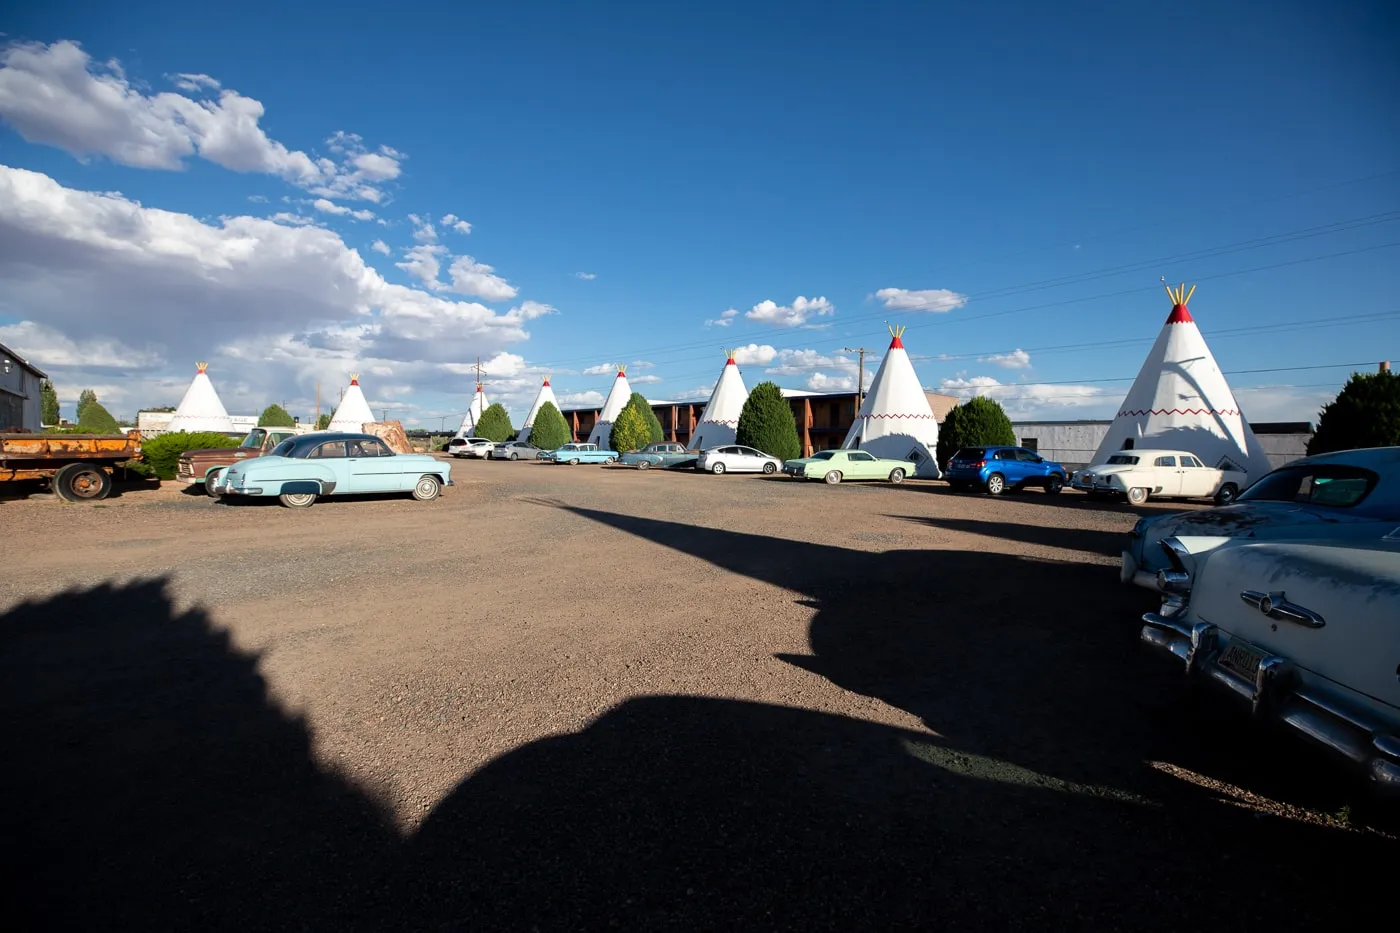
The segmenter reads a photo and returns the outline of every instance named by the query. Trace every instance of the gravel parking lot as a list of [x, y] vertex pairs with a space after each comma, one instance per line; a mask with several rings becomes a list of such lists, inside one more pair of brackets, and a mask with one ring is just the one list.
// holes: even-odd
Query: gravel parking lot
[[833, 487], [784, 479], [460, 460], [441, 500], [329, 500], [301, 512], [261, 503], [229, 506], [175, 487], [129, 489], [101, 504], [0, 500], [6, 571], [1, 579], [6, 877], [32, 928], [254, 929], [905, 928], [1065, 929], [1344, 928], [1389, 895], [1361, 878], [1400, 855], [1385, 812], [1363, 806], [1352, 782], [1225, 717], [1210, 721], [1186, 712], [1177, 670], [1139, 645], [1137, 619], [1153, 600], [1116, 582], [1120, 542], [1141, 511], [1033, 491], [998, 499], [950, 495], [940, 483]]

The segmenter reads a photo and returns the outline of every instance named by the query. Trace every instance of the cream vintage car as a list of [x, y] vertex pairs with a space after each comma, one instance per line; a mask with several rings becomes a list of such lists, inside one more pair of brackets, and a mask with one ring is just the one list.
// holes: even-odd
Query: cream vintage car
[[1245, 472], [1208, 467], [1198, 457], [1187, 451], [1162, 449], [1132, 449], [1116, 452], [1104, 463], [1086, 468], [1076, 473], [1071, 482], [1072, 487], [1092, 495], [1122, 496], [1135, 505], [1141, 505], [1152, 497], [1213, 498], [1217, 505], [1229, 504], [1249, 484]]
[[1347, 539], [1255, 541], [1237, 538], [1202, 555], [1189, 591], [1157, 612], [1143, 615], [1142, 641], [1183, 663], [1189, 682], [1252, 713], [1256, 720], [1316, 743], [1357, 768], [1382, 795], [1400, 796], [1400, 576], [1400, 526], [1384, 537], [1364, 541]]

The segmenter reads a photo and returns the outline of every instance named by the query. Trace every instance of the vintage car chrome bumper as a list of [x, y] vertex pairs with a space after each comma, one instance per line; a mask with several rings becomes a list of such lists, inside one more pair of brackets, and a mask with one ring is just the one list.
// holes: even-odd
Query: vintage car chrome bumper
[[1150, 646], [1182, 661], [1190, 680], [1212, 686], [1248, 705], [1255, 719], [1279, 725], [1326, 748], [1361, 769], [1381, 795], [1400, 798], [1400, 734], [1368, 712], [1357, 708], [1333, 689], [1302, 683], [1293, 660], [1272, 654], [1262, 658], [1252, 682], [1218, 663], [1230, 637], [1212, 624], [1149, 613], [1144, 615], [1141, 639]]

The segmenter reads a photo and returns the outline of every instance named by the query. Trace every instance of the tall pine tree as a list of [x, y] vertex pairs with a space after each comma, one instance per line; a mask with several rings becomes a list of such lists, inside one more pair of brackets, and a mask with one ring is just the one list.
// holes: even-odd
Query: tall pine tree
[[736, 436], [737, 444], [756, 448], [781, 460], [794, 459], [800, 455], [800, 446], [792, 409], [775, 383], [769, 381], [760, 383], [753, 388], [741, 411]]
[[56, 391], [51, 381], [46, 379], [41, 382], [41, 425], [51, 426], [60, 423], [60, 406]]
[[536, 414], [529, 438], [530, 443], [542, 450], [554, 450], [572, 441], [572, 433], [566, 420], [555, 404], [546, 401]]

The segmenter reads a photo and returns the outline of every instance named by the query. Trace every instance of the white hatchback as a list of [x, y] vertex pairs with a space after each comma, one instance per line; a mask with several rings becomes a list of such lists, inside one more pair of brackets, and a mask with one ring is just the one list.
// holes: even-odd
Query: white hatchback
[[494, 447], [496, 443], [486, 438], [474, 437], [454, 437], [448, 444], [448, 454], [458, 458], [487, 458]]
[[766, 474], [775, 474], [781, 467], [781, 460], [753, 448], [740, 445], [728, 445], [704, 450], [698, 455], [696, 469], [717, 474], [728, 472], [760, 472]]

